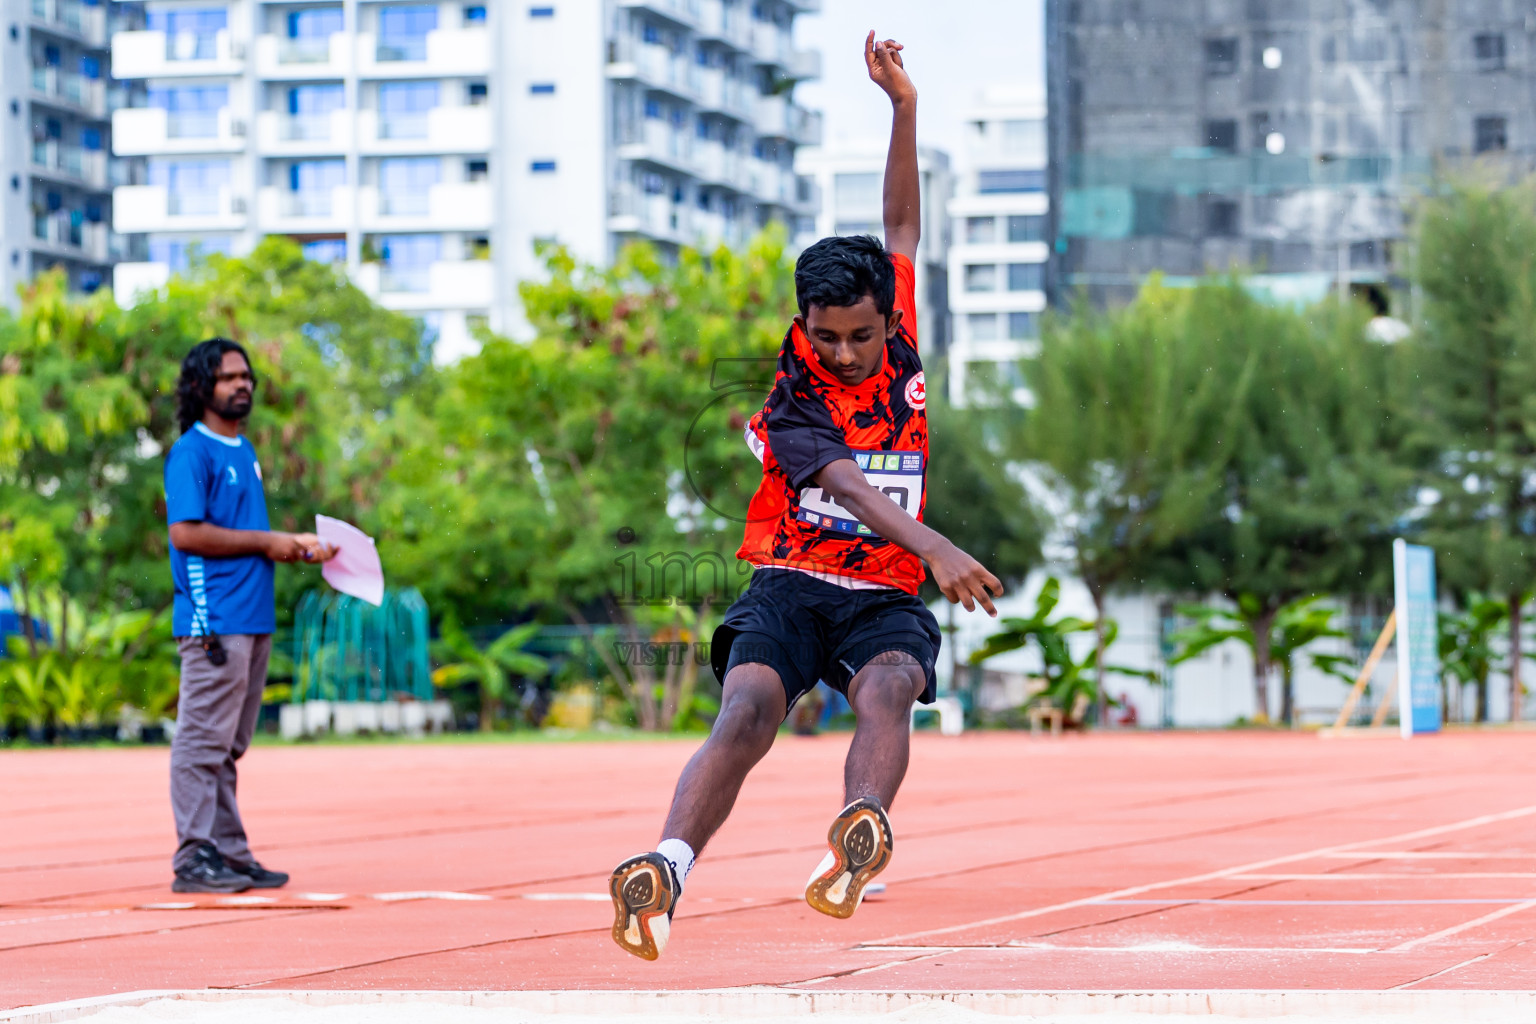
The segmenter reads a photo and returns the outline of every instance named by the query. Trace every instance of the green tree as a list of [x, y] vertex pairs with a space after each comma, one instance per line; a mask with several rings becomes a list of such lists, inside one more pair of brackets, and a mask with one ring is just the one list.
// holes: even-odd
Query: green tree
[[1453, 613], [1441, 612], [1438, 616], [1438, 647], [1446, 695], [1443, 718], [1449, 719], [1449, 695], [1454, 686], [1459, 701], [1462, 686], [1474, 686], [1476, 697], [1475, 721], [1486, 722], [1488, 714], [1489, 678], [1494, 671], [1505, 669], [1506, 665], [1493, 643], [1493, 637], [1507, 622], [1510, 608], [1504, 599], [1491, 597], [1473, 592], [1466, 597], [1463, 608]]
[[442, 620], [440, 640], [434, 643], [434, 655], [442, 664], [432, 672], [433, 684], [439, 687], [449, 687], [468, 683], [477, 686], [480, 697], [479, 729], [489, 733], [512, 691], [513, 679], [540, 679], [549, 672], [549, 663], [545, 658], [524, 649], [541, 627], [537, 622], [523, 624], [504, 632], [482, 650], [459, 625], [457, 617], [450, 613]]
[[1202, 503], [1200, 519], [1161, 551], [1151, 578], [1172, 590], [1199, 594], [1218, 593], [1245, 609], [1254, 639], [1254, 688], [1258, 717], [1268, 719], [1276, 617], [1290, 602], [1312, 594], [1361, 594], [1385, 591], [1390, 577], [1390, 545], [1413, 490], [1413, 470], [1404, 453], [1405, 424], [1395, 413], [1391, 386], [1394, 351], [1366, 338], [1367, 312], [1362, 306], [1329, 302], [1307, 310], [1261, 304], [1234, 280], [1207, 282], [1191, 291], [1184, 326], [1188, 344], [1202, 347], [1213, 378], [1241, 391], [1241, 410], [1212, 441], [1221, 448], [1222, 475], [1214, 497]]
[[1518, 716], [1521, 704], [1522, 610], [1536, 583], [1536, 487], [1530, 469], [1536, 454], [1536, 206], [1536, 185], [1507, 188], [1467, 180], [1456, 183], [1424, 201], [1415, 212], [1414, 273], [1422, 295], [1422, 327], [1406, 341], [1411, 407], [1417, 411], [1415, 440], [1429, 469], [1424, 482], [1434, 498], [1424, 522], [1423, 540], [1437, 549], [1441, 579], [1452, 590], [1497, 595], [1506, 605], [1510, 656], [1508, 664], [1511, 716]]
[[[1279, 670], [1282, 687], [1281, 721], [1290, 726], [1294, 722], [1294, 675], [1297, 656], [1319, 640], [1348, 637], [1349, 633], [1333, 624], [1337, 610], [1320, 603], [1325, 597], [1317, 595], [1289, 602], [1270, 615], [1262, 599], [1253, 595], [1240, 595], [1233, 609], [1194, 605], [1180, 606], [1179, 613], [1193, 620], [1192, 624], [1174, 634], [1175, 653], [1170, 657], [1170, 665], [1182, 664], [1228, 641], [1238, 641], [1247, 646], [1257, 662], [1259, 650], [1266, 651], [1270, 668]], [[1352, 659], [1344, 655], [1307, 651], [1311, 666], [1345, 681], [1352, 681], [1350, 667]], [[1265, 706], [1259, 705], [1261, 719]]]
[[1216, 498], [1229, 453], [1219, 440], [1231, 433], [1252, 381], [1252, 367], [1238, 362], [1231, 373], [1212, 373], [1211, 348], [1219, 342], [1194, 321], [1210, 297], [1208, 289], [1194, 294], [1166, 289], [1154, 279], [1130, 307], [1102, 312], [1080, 302], [1067, 316], [1047, 318], [1038, 355], [1025, 363], [1025, 375], [1035, 400], [1031, 414], [1020, 421], [1013, 445], [1044, 488], [1061, 539], [1071, 551], [1073, 569], [1089, 590], [1096, 609], [1095, 663], [1102, 663], [1109, 644], [1105, 603], [1112, 590], [1147, 579], [1157, 553], [1197, 522]]

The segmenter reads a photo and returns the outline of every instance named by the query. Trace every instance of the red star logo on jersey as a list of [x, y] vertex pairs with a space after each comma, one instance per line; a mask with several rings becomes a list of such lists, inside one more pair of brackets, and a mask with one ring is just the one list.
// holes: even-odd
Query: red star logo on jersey
[[905, 389], [905, 398], [910, 407], [915, 410], [923, 410], [925, 406], [925, 397], [926, 393], [923, 373], [919, 372], [910, 380]]

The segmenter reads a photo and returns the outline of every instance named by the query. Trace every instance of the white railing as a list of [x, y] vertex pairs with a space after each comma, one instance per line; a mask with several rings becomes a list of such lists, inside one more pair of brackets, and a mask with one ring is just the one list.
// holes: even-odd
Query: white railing
[[279, 40], [277, 61], [281, 64], [305, 64], [328, 63], [331, 58], [330, 36], [325, 37], [283, 38]]
[[279, 122], [279, 138], [284, 141], [329, 141], [332, 133], [332, 117], [330, 113], [322, 114], [296, 114], [283, 117]]

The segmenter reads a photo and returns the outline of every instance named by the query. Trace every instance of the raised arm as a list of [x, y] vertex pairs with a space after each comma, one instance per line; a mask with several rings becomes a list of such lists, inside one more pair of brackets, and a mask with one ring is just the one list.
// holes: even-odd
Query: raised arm
[[921, 204], [916, 135], [916, 114], [917, 92], [905, 70], [901, 55], [902, 45], [894, 40], [877, 41], [872, 29], [866, 38], [865, 58], [870, 78], [885, 91], [892, 103], [893, 117], [888, 157], [884, 178], [883, 215], [886, 248], [892, 252], [901, 253], [915, 263], [921, 232]]

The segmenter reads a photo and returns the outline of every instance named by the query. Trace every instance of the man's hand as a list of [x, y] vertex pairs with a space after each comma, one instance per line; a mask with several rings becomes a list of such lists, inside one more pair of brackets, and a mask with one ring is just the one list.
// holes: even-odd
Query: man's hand
[[994, 618], [998, 615], [991, 598], [1003, 593], [1002, 583], [975, 559], [946, 539], [938, 550], [929, 556], [927, 560], [935, 582], [948, 601], [961, 604], [969, 611], [974, 611], [977, 602]]
[[901, 54], [903, 46], [894, 40], [876, 41], [875, 33], [872, 29], [866, 38], [865, 49], [865, 59], [869, 76], [890, 98], [895, 103], [915, 101], [917, 97], [916, 90], [905, 70]]
[[336, 548], [322, 541], [314, 534], [295, 534], [274, 531], [269, 534], [266, 555], [275, 562], [322, 562], [328, 560], [336, 554]]

